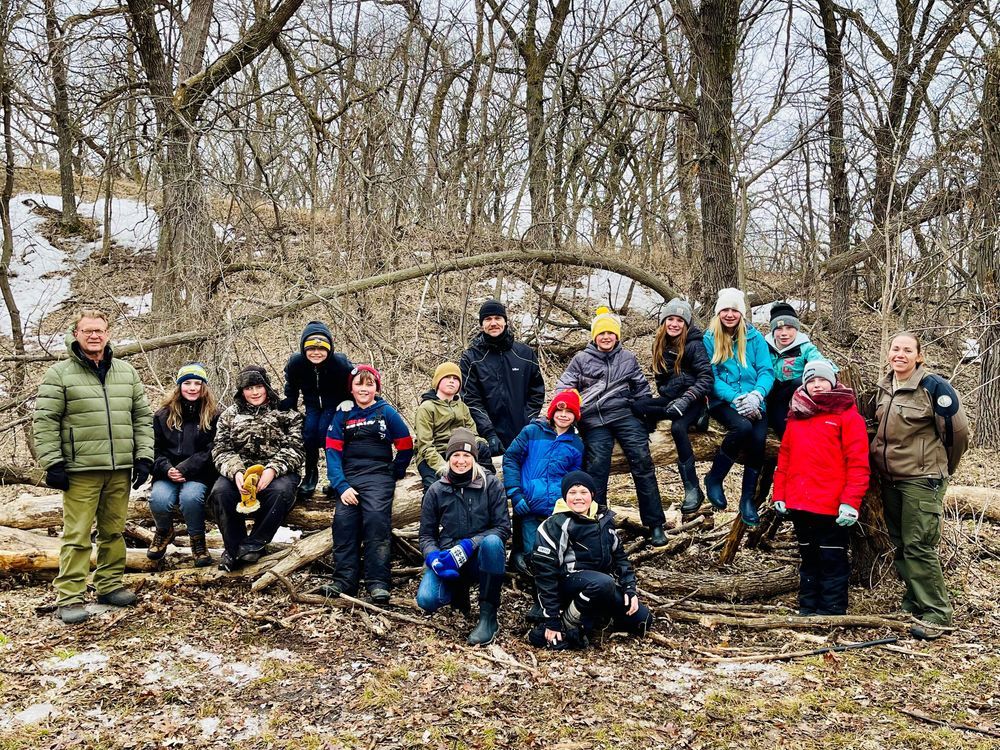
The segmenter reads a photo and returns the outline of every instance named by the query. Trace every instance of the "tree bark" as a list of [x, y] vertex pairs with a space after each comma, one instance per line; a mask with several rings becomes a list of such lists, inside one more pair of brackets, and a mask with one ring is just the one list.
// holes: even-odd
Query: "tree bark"
[[644, 566], [641, 571], [644, 587], [660, 595], [675, 597], [696, 596], [700, 599], [718, 599], [733, 602], [767, 598], [797, 590], [799, 583], [799, 574], [797, 568], [790, 566], [770, 571], [733, 574], [705, 573], [684, 573], [672, 570], [663, 570], [650, 566]]
[[53, 103], [51, 118], [57, 141], [56, 146], [58, 157], [62, 206], [60, 224], [70, 232], [78, 229], [80, 222], [77, 210], [73, 169], [73, 153], [74, 141], [69, 102], [65, 40], [61, 31], [55, 7], [55, 0], [44, 0], [45, 23], [52, 83]]

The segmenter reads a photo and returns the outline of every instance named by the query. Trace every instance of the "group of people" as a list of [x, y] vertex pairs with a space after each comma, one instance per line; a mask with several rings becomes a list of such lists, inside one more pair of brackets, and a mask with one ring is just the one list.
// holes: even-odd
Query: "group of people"
[[[319, 484], [319, 453], [325, 450], [328, 493], [336, 501], [332, 523], [334, 576], [322, 589], [329, 596], [357, 594], [362, 581], [374, 603], [390, 602], [391, 515], [394, 490], [414, 456], [424, 489], [418, 541], [426, 562], [415, 599], [427, 613], [448, 605], [471, 614], [471, 588], [478, 585], [479, 619], [468, 643], [489, 644], [497, 634], [501, 584], [508, 569], [528, 578], [536, 593], [529, 641], [543, 648], [579, 648], [598, 627], [644, 634], [653, 617], [636, 595], [636, 580], [606, 501], [612, 451], [618, 441], [632, 473], [641, 520], [653, 545], [666, 545], [665, 517], [649, 445], [649, 434], [662, 420], [670, 421], [684, 493], [681, 512], [692, 516], [707, 498], [714, 509], [728, 506], [723, 481], [740, 458], [744, 466], [739, 512], [747, 525], [760, 523], [754, 501], [769, 424], [782, 439], [774, 481], [773, 508], [792, 519], [801, 549], [800, 614], [845, 614], [847, 606], [849, 526], [856, 522], [869, 479], [869, 452], [881, 477], [886, 520], [906, 590], [902, 607], [920, 619], [927, 633], [950, 624], [952, 614], [937, 553], [944, 490], [967, 444], [967, 426], [958, 396], [946, 380], [923, 370], [919, 338], [906, 332], [893, 337], [871, 446], [852, 391], [837, 381], [837, 368], [808, 340], [791, 305], [774, 304], [767, 337], [751, 325], [742, 291], [722, 289], [706, 330], [694, 325], [691, 304], [676, 298], [665, 304], [653, 346], [654, 395], [635, 355], [622, 347], [620, 318], [605, 307], [596, 310], [588, 345], [568, 363], [546, 408], [544, 380], [534, 350], [514, 339], [503, 304], [490, 299], [479, 309], [480, 331], [459, 360], [439, 364], [413, 418], [413, 435], [400, 413], [383, 398], [380, 372], [334, 351], [332, 331], [320, 321], [309, 322], [285, 368], [284, 398], [275, 390], [264, 367], [248, 366], [239, 372], [232, 405], [221, 412], [203, 364], [184, 364], [160, 409], [152, 414], [135, 368], [112, 355], [106, 314], [82, 310], [67, 338], [68, 357], [49, 368], [38, 391], [34, 423], [37, 454], [49, 485], [64, 492], [64, 536], [56, 587], [58, 615], [65, 623], [84, 622], [91, 525], [97, 524], [97, 564], [93, 580], [99, 602], [125, 606], [135, 603], [135, 594], [122, 585], [126, 546], [122, 537], [129, 490], [153, 479], [149, 505], [157, 527], [147, 555], [159, 560], [175, 538], [174, 515], [183, 514], [195, 566], [211, 565], [205, 537], [206, 508], [212, 512], [225, 542], [219, 568], [230, 571], [257, 561], [296, 501], [308, 501]], [[701, 488], [688, 432], [704, 428], [709, 414], [727, 431]], [[501, 477], [493, 468], [502, 455]]]

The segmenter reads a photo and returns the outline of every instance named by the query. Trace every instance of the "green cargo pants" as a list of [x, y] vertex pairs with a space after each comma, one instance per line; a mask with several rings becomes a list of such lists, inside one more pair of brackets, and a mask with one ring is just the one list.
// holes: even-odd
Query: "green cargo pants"
[[102, 470], [69, 473], [70, 488], [63, 493], [63, 542], [60, 552], [59, 572], [54, 581], [59, 606], [83, 602], [86, 590], [86, 580], [90, 567], [92, 549], [90, 536], [95, 520], [97, 528], [97, 558], [93, 581], [98, 595], [109, 593], [121, 587], [126, 558], [126, 546], [122, 534], [126, 522], [130, 484], [130, 470], [115, 471]]
[[950, 625], [953, 613], [943, 575], [938, 550], [941, 534], [944, 495], [948, 484], [947, 480], [921, 478], [893, 481], [885, 479], [882, 484], [882, 495], [887, 529], [894, 548], [894, 561], [897, 572], [906, 586], [902, 607], [925, 621], [942, 625]]

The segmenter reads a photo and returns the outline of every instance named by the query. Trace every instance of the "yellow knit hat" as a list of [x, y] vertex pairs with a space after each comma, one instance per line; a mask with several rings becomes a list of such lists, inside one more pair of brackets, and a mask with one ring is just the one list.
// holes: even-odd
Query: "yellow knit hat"
[[432, 378], [432, 388], [437, 389], [440, 382], [445, 376], [453, 376], [457, 378], [461, 381], [462, 377], [460, 368], [458, 364], [449, 361], [441, 364], [435, 369]]
[[602, 306], [596, 309], [596, 314], [592, 321], [591, 328], [591, 339], [594, 340], [600, 333], [609, 332], [614, 333], [619, 340], [621, 339], [621, 319], [606, 306]]

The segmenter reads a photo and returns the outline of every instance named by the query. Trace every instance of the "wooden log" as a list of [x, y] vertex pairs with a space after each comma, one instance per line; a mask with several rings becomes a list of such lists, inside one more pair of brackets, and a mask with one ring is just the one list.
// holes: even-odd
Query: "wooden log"
[[700, 599], [720, 599], [732, 602], [767, 598], [797, 590], [799, 583], [798, 569], [791, 566], [768, 571], [739, 574], [687, 573], [644, 566], [640, 570], [640, 577], [643, 587], [659, 594], [673, 597], [696, 596]]
[[[37, 574], [57, 571], [59, 566], [59, 554], [62, 543], [61, 539], [18, 529], [0, 527], [0, 575], [19, 573]], [[150, 571], [158, 569], [163, 561], [152, 561], [147, 558], [144, 550], [128, 549], [126, 559], [126, 570]], [[182, 557], [175, 548], [163, 559], [169, 564], [171, 559]], [[96, 550], [93, 550], [90, 565], [96, 565]]]

